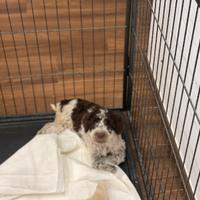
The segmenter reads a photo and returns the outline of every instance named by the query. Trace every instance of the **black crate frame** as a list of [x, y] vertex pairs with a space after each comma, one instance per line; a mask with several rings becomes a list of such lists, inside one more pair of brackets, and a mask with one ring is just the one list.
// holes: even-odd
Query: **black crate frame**
[[[161, 123], [164, 127], [165, 133], [168, 139], [172, 154], [171, 154], [176, 163], [178, 170], [184, 189], [184, 198], [189, 199], [195, 199], [195, 195], [197, 187], [200, 177], [200, 172], [198, 175], [196, 187], [193, 192], [190, 186], [188, 178], [185, 171], [184, 166], [179, 154], [179, 149], [176, 144], [174, 138], [172, 131], [170, 127], [171, 121], [168, 120], [166, 116], [166, 112], [163, 106], [162, 98], [161, 100], [159, 93], [160, 88], [157, 88], [155, 80], [152, 73], [148, 59], [146, 53], [147, 49], [139, 47], [141, 46], [138, 43], [138, 25], [137, 21], [138, 17], [138, 7], [139, 5], [138, 0], [127, 0], [126, 23], [125, 45], [124, 58], [124, 68], [123, 103], [123, 109], [115, 109], [121, 111], [127, 111], [132, 129], [132, 138], [134, 141], [141, 171], [143, 176], [143, 181], [145, 188], [147, 199], [156, 199], [155, 194], [155, 188], [152, 189], [152, 182], [151, 178], [148, 173], [145, 169], [144, 155], [141, 149], [141, 147], [138, 141], [143, 136], [139, 135], [143, 130], [145, 126], [141, 120], [141, 113], [136, 113], [136, 117], [133, 113], [134, 107], [138, 106], [145, 114], [145, 107], [148, 102], [135, 104], [138, 103], [133, 99], [135, 94], [134, 87], [138, 87], [141, 91], [145, 89], [145, 85], [142, 84], [138, 85], [134, 85], [138, 74], [137, 75], [136, 64], [137, 56], [141, 58], [140, 65], [142, 65], [144, 69], [143, 73], [144, 73], [147, 79], [149, 84], [159, 112], [161, 119]], [[3, 124], [16, 123], [28, 121], [29, 122], [37, 120], [50, 120], [54, 117], [52, 113], [39, 113], [41, 114], [28, 115], [8, 116], [0, 117], [0, 123]], [[155, 17], [155, 14], [152, 8], [152, 0], [145, 0], [146, 5], [150, 11], [150, 16], [154, 18], [153, 21], [160, 20]], [[198, 114], [196, 111], [196, 105], [193, 105], [190, 98], [190, 93], [186, 90], [189, 101], [192, 105], [194, 112], [194, 117], [198, 118]], [[173, 69], [179, 69], [174, 60]], [[185, 80], [180, 79], [184, 86], [185, 86]], [[144, 97], [148, 91], [144, 91], [143, 97]], [[158, 29], [162, 32], [162, 27], [158, 27]], [[0, 34], [1, 41], [3, 41], [1, 32]], [[149, 31], [147, 26], [144, 31]], [[199, 142], [200, 136], [198, 136], [197, 143]], [[196, 145], [194, 154], [196, 153], [197, 147]], [[155, 158], [151, 155], [149, 155], [151, 159]], [[166, 48], [170, 49], [165, 42]], [[62, 46], [60, 43], [60, 50], [62, 50]], [[150, 143], [148, 148], [152, 149]], [[136, 177], [135, 185], [138, 182]], [[176, 198], [177, 198], [179, 191], [177, 191]], [[148, 12], [145, 17], [148, 18]], [[50, 55], [51, 53], [50, 47], [49, 51]], [[171, 198], [171, 190], [169, 196]], [[197, 1], [197, 2], [199, 6], [199, 1]], [[71, 43], [71, 49], [73, 46]], [[159, 193], [157, 197], [159, 199]], [[185, 90], [185, 87], [182, 89]], [[198, 6], [197, 12], [199, 8]], [[200, 48], [199, 46], [198, 52]], [[144, 142], [146, 143], [146, 139]], [[155, 162], [153, 165], [155, 166]], [[165, 193], [165, 189], [164, 192], [161, 193]], [[83, 64], [84, 66], [84, 59]], [[157, 32], [156, 35], [157, 38]]]

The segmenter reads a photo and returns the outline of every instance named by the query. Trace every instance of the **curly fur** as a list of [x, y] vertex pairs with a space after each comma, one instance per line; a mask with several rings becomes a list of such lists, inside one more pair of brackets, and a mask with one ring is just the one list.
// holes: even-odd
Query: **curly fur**
[[53, 132], [58, 134], [62, 132], [67, 128], [77, 132], [84, 142], [89, 150], [91, 154], [93, 165], [94, 168], [101, 169], [114, 172], [115, 170], [114, 165], [118, 165], [125, 160], [125, 143], [121, 136], [123, 129], [123, 122], [121, 116], [109, 110], [98, 105], [84, 100], [78, 99], [73, 99], [69, 100], [63, 100], [59, 102], [55, 105], [50, 105], [55, 112], [55, 117], [54, 121], [46, 124], [42, 129], [38, 131], [38, 134], [44, 134]]

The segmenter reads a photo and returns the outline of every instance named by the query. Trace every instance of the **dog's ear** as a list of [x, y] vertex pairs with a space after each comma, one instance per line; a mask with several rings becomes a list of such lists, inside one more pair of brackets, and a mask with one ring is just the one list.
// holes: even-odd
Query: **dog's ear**
[[115, 126], [116, 132], [118, 134], [122, 134], [124, 129], [124, 121], [121, 115], [117, 113], [113, 113], [113, 118]]
[[52, 109], [52, 110], [56, 112], [57, 110], [55, 105], [54, 104], [50, 104], [50, 105]]
[[106, 124], [109, 128], [113, 129], [116, 133], [117, 134], [122, 134], [124, 129], [124, 121], [121, 115], [117, 113], [112, 111], [108, 111], [107, 115]]
[[62, 112], [59, 110], [61, 110], [59, 101], [58, 104], [57, 102], [55, 106], [55, 104], [50, 104], [51, 107], [54, 112]]

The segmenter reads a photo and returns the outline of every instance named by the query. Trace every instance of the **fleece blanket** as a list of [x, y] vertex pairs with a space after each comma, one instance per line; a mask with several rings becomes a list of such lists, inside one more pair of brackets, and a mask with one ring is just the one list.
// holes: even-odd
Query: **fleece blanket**
[[42, 135], [37, 135], [0, 166], [0, 200], [71, 200], [141, 200], [136, 190], [124, 172], [118, 167], [116, 173], [112, 173], [101, 170], [97, 170], [91, 167], [91, 161], [89, 153], [81, 140], [77, 135], [77, 134], [69, 130], [65, 130], [62, 134], [58, 135], [53, 133]]

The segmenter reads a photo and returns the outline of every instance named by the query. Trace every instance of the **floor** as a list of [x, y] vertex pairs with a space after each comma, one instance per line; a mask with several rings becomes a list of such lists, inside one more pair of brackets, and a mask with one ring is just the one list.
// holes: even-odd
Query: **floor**
[[78, 0], [63, 0], [57, 1], [53, 0], [43, 1], [37, 0], [33, 1], [17, 0], [1, 0], [0, 3], [0, 96], [0, 115], [27, 114], [50, 111], [50, 104], [64, 98], [79, 97], [87, 99], [108, 107], [113, 107], [117, 108], [122, 106], [124, 59], [124, 45], [125, 25], [126, 1], [120, 0], [99, 1], [97, 0], [86, 0], [82, 1]]

